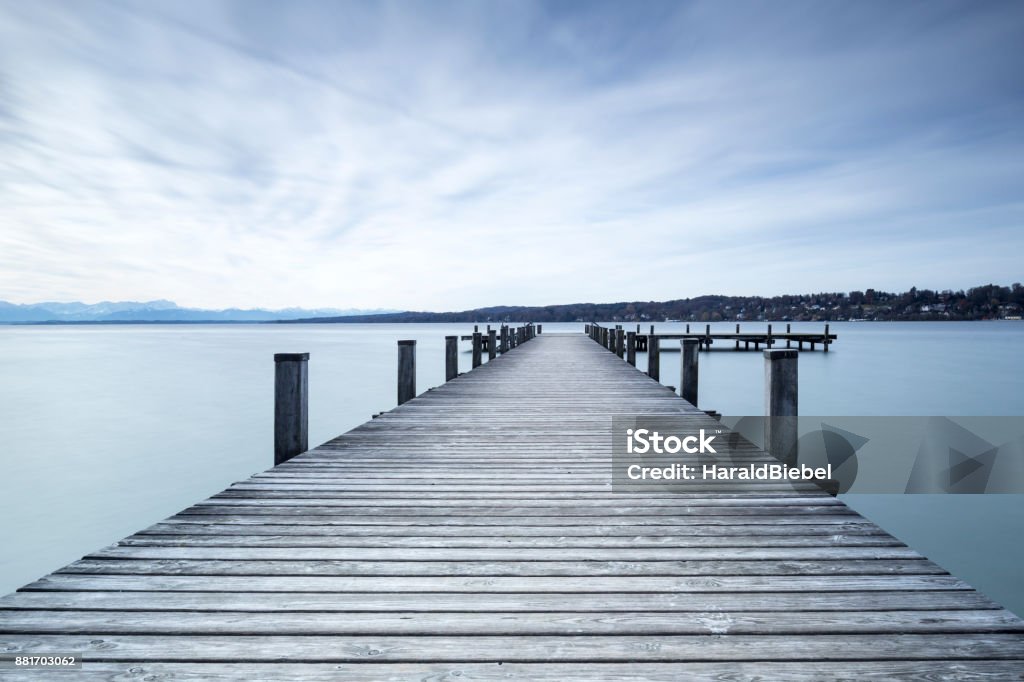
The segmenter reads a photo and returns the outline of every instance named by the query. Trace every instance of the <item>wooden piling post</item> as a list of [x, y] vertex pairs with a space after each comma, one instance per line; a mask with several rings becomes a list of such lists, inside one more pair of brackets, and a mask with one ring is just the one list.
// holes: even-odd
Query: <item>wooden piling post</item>
[[624, 346], [624, 331], [621, 326], [616, 329], [615, 350], [616, 354], [619, 358], [623, 358], [625, 349]]
[[489, 360], [494, 360], [497, 354], [496, 333], [497, 332], [493, 329], [488, 328], [488, 356]]
[[630, 331], [626, 333], [626, 361], [631, 365], [635, 367], [636, 365], [636, 332]]
[[685, 333], [689, 334], [690, 332], [690, 327], [689, 323], [687, 323], [685, 329]]
[[767, 349], [763, 351], [765, 360], [765, 449], [780, 461], [792, 465], [797, 462], [798, 375], [798, 353], [792, 350], [780, 349]]
[[791, 348], [791, 338], [790, 340], [789, 335], [791, 332], [791, 327], [790, 323], [787, 323], [786, 328], [787, 339], [786, 342], [786, 347], [787, 349]]
[[825, 335], [823, 343], [823, 349], [825, 353], [829, 352], [829, 347], [830, 343], [829, 336], [829, 325], [830, 324], [826, 323], [825, 328]]
[[648, 338], [648, 347], [647, 351], [648, 355], [648, 376], [657, 381], [660, 380], [660, 355], [659, 342], [658, 338], [652, 334]]
[[542, 333], [542, 324], [538, 324], [536, 327], [536, 331], [537, 335], [543, 334]]
[[398, 406], [416, 397], [416, 340], [398, 340], [398, 381], [397, 386]]
[[472, 338], [472, 368], [478, 368], [482, 363], [482, 336], [479, 331], [474, 331]]
[[771, 348], [774, 342], [772, 336], [772, 324], [769, 323], [767, 326], [767, 340], [766, 342], [767, 348]]
[[500, 352], [504, 354], [509, 351], [509, 342], [508, 325], [501, 325], [501, 331]]
[[450, 381], [458, 376], [458, 336], [445, 336], [445, 369], [446, 381]]
[[710, 324], [706, 324], [705, 341], [705, 351], [710, 351], [710, 347], [712, 342], [711, 338], [710, 329]]
[[280, 353], [274, 355], [275, 367], [274, 449], [274, 465], [278, 465], [308, 450], [308, 365], [309, 353]]
[[681, 339], [681, 346], [680, 396], [696, 407], [698, 398], [698, 348], [699, 344], [697, 339]]
[[735, 350], [739, 350], [740, 345], [739, 347], [740, 342], [738, 336], [740, 332], [740, 325], [738, 322], [735, 327], [735, 332], [737, 336], [735, 343]]

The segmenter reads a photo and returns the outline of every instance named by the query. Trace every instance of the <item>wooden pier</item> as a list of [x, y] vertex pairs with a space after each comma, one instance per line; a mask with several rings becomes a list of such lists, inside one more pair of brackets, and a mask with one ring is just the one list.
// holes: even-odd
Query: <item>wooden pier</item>
[[[245, 680], [714, 679], [1020, 679], [1024, 666], [1024, 623], [824, 492], [765, 489], [763, 493], [624, 494], [611, 492], [609, 427], [612, 414], [678, 415], [697, 428], [721, 428], [720, 424], [584, 335], [542, 334], [338, 437], [0, 599], [0, 654], [78, 653], [86, 663], [69, 680]], [[7, 669], [0, 678], [41, 680], [40, 672]]]
[[[785, 348], [801, 351], [807, 350], [814, 351], [819, 344], [824, 352], [828, 352], [830, 347], [838, 338], [836, 334], [830, 332], [829, 324], [825, 324], [823, 332], [792, 332], [790, 323], [785, 325], [785, 331], [773, 330], [773, 324], [769, 323], [764, 331], [741, 331], [741, 325], [737, 323], [734, 332], [711, 331], [711, 324], [705, 324], [703, 330], [691, 331], [691, 325], [687, 324], [684, 333], [655, 333], [655, 325], [650, 325], [650, 333], [641, 333], [641, 325], [636, 325], [635, 338], [635, 350], [643, 352], [648, 350], [650, 339], [665, 340], [674, 340], [695, 339], [698, 344], [698, 350], [711, 351], [715, 341], [724, 341], [717, 346], [726, 350], [747, 351], [758, 351], [785, 343]], [[623, 330], [622, 324], [611, 328], [594, 323], [586, 326], [586, 333], [594, 332], [601, 334], [600, 330], [607, 329], [612, 336], [619, 330]], [[666, 344], [660, 344], [661, 349], [665, 348]]]

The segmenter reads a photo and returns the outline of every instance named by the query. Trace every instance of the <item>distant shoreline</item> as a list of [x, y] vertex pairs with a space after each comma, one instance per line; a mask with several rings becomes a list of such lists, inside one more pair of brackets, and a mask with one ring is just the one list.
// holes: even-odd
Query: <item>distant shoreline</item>
[[[203, 326], [216, 325], [251, 326], [289, 324], [453, 324], [496, 323], [508, 321], [522, 321], [517, 318], [509, 320], [498, 320], [487, 318], [477, 318], [466, 320], [418, 320], [408, 321], [360, 319], [356, 320], [314, 319], [243, 321], [206, 320], [170, 321], [162, 320], [146, 321], [134, 320], [76, 321], [56, 321], [0, 322], [0, 326], [16, 327], [45, 326], [61, 327], [66, 326]], [[1023, 320], [1010, 318], [990, 318], [988, 319], [909, 319], [887, 320], [791, 320], [779, 319], [757, 320], [741, 320], [739, 324], [748, 325], [787, 323], [859, 323], [958, 322], [1019, 322]], [[732, 324], [736, 320], [722, 320], [711, 322], [678, 320], [666, 321], [649, 320], [637, 321], [624, 321], [624, 324], [655, 325], [674, 324]], [[559, 321], [546, 321], [555, 324], [588, 324], [583, 321]], [[599, 318], [593, 322], [623, 322], [620, 320], [607, 320]]]

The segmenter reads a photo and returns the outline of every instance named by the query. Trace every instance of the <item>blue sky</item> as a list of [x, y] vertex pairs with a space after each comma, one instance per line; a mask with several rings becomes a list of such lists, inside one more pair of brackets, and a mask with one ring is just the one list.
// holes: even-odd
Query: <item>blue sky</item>
[[1018, 2], [503, 2], [72, 2], [0, 0], [0, 298], [13, 301], [165, 299], [200, 307], [312, 306], [459, 309], [486, 305], [665, 299], [706, 294], [768, 294], [861, 289], [953, 288], [1024, 280], [1024, 3]]

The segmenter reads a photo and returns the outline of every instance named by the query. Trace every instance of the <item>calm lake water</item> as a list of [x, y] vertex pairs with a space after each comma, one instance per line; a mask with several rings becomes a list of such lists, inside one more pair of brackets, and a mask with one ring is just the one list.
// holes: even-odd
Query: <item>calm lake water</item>
[[[227, 325], [0, 327], [0, 595], [168, 516], [272, 464], [273, 352], [310, 352], [310, 443], [319, 444], [395, 405], [396, 340], [418, 339], [418, 391], [443, 382], [443, 336], [471, 332], [471, 325], [322, 325]], [[977, 322], [973, 323], [832, 323], [839, 339], [830, 353], [805, 353], [800, 356], [800, 411], [808, 415], [1006, 415], [1024, 415], [1024, 322]], [[846, 495], [849, 504], [916, 549], [1019, 614], [1024, 614], [1024, 496]], [[701, 355], [701, 407], [732, 415], [762, 414], [763, 361], [757, 353], [711, 352]], [[678, 385], [679, 353], [664, 352], [661, 359], [663, 384]], [[583, 324], [544, 324], [545, 332], [582, 331]], [[794, 324], [793, 331], [821, 331], [821, 323]], [[657, 331], [682, 331], [683, 324], [657, 324]], [[721, 323], [711, 329], [731, 332], [735, 323]], [[469, 353], [461, 353], [461, 368], [469, 368]], [[642, 353], [637, 366], [647, 367]]]

